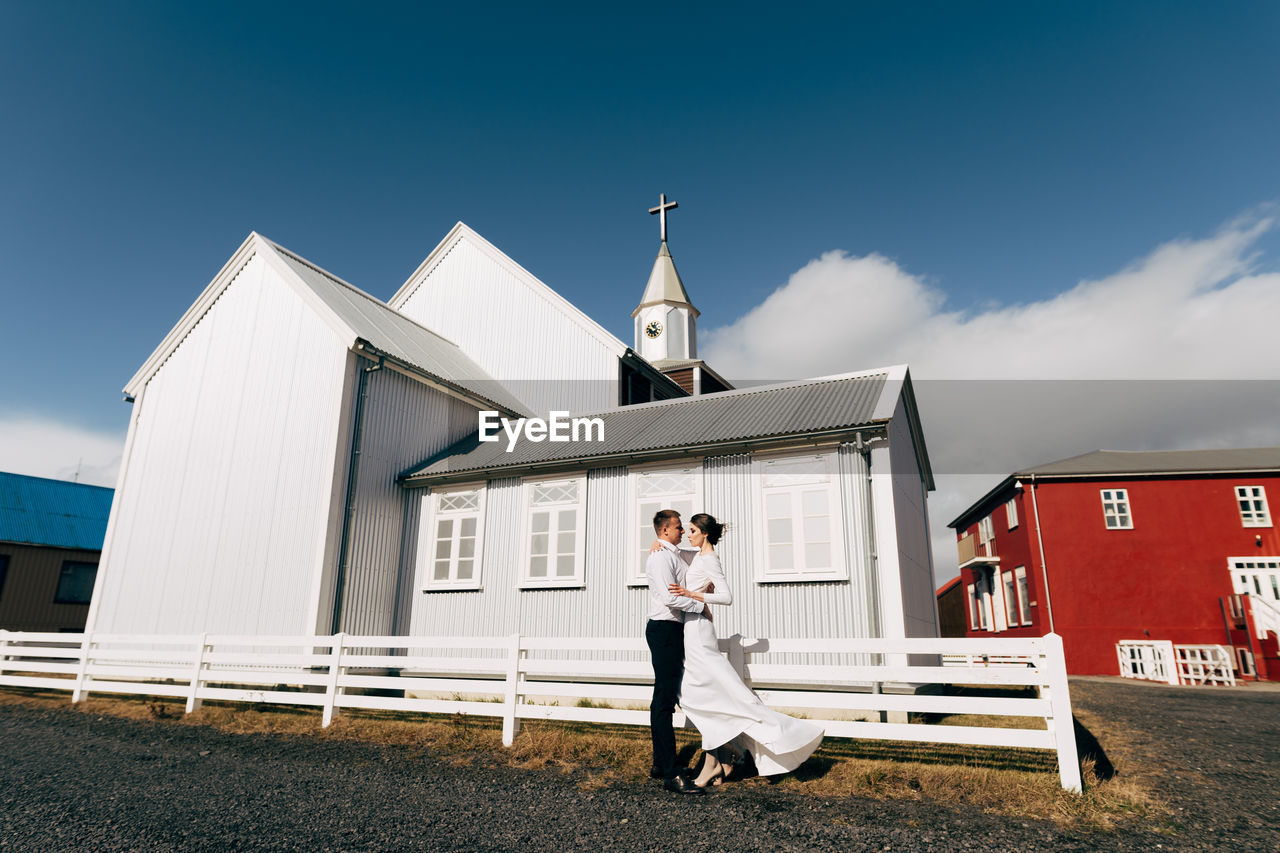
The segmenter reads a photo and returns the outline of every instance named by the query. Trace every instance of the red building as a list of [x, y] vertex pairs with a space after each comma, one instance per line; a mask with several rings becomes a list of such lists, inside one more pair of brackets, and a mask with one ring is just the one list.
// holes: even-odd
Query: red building
[[1158, 658], [1166, 649], [1180, 659], [1227, 652], [1236, 675], [1280, 679], [1276, 637], [1280, 632], [1280, 538], [1267, 500], [1280, 494], [1280, 448], [1143, 452], [1100, 451], [1012, 473], [948, 525], [956, 530], [968, 636], [1039, 636], [1052, 631], [1062, 635], [1070, 674], [1118, 674], [1128, 661], [1129, 673], [1165, 680], [1168, 661], [1144, 658], [1153, 648]]

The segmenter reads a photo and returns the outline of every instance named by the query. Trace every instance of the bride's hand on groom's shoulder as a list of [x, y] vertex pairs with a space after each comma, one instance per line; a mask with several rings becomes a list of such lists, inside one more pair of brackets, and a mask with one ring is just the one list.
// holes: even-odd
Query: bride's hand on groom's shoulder
[[649, 550], [649, 553], [653, 553], [663, 549], [663, 544], [661, 540], [654, 540]]

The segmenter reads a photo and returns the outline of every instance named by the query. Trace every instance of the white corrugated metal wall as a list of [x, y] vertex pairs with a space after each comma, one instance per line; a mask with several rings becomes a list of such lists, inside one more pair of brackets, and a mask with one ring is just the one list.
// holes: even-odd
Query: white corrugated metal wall
[[[397, 598], [411, 594], [413, 550], [404, 549], [406, 503], [420, 497], [401, 488], [395, 479], [400, 473], [477, 430], [477, 407], [387, 367], [367, 373], [356, 494], [351, 513], [343, 595], [341, 631], [359, 634], [390, 634], [396, 631]], [[357, 359], [361, 369], [372, 364], [365, 359]], [[402, 574], [402, 554], [409, 557]]]
[[892, 490], [897, 536], [898, 561], [905, 632], [908, 637], [938, 637], [937, 607], [932, 570], [931, 545], [927, 513], [927, 491], [920, 472], [916, 451], [904, 402], [900, 396], [889, 429], [889, 447]]
[[[520, 633], [533, 636], [641, 636], [647, 607], [647, 588], [626, 586], [629, 525], [625, 467], [588, 471], [585, 588], [518, 590], [521, 519], [519, 479], [489, 481], [484, 522], [484, 548], [481, 591], [422, 591], [422, 576], [413, 579], [408, 634], [418, 636]], [[717, 631], [721, 636], [808, 637], [870, 637], [878, 624], [877, 601], [868, 558], [866, 467], [861, 455], [851, 448], [841, 450], [843, 516], [850, 569], [850, 581], [758, 584], [754, 579], [754, 534], [751, 508], [753, 485], [749, 455], [736, 455], [707, 459], [704, 466], [706, 510], [731, 525], [718, 548], [735, 598], [733, 606], [717, 609]], [[411, 499], [420, 501], [423, 491], [414, 491]]]
[[429, 273], [398, 311], [457, 344], [461, 349], [541, 417], [553, 409], [579, 412], [594, 411], [618, 405], [618, 353], [578, 324], [559, 307], [521, 281], [513, 272], [463, 236]]
[[136, 633], [309, 633], [314, 627], [305, 596], [320, 569], [316, 544], [325, 538], [347, 350], [334, 333], [261, 258], [254, 255], [150, 381], [139, 400], [133, 448], [122, 478], [109, 554], [104, 552], [97, 588], [95, 630]]

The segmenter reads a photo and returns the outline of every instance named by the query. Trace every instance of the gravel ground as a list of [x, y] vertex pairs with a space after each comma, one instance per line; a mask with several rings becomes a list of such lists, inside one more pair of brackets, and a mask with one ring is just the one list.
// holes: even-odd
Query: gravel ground
[[64, 709], [36, 710], [0, 704], [0, 851], [123, 850], [668, 850], [1019, 850], [1280, 849], [1280, 692], [1149, 687], [1117, 680], [1072, 682], [1076, 705], [1142, 733], [1126, 749], [1168, 769], [1154, 783], [1179, 812], [1172, 834], [1133, 829], [1112, 833], [1071, 832], [1050, 824], [960, 811], [922, 802], [824, 801], [775, 786], [731, 786], [703, 798], [665, 794], [655, 783], [585, 791], [564, 773], [493, 767], [458, 767], [413, 749], [270, 735], [232, 735], [205, 728], [97, 717]]

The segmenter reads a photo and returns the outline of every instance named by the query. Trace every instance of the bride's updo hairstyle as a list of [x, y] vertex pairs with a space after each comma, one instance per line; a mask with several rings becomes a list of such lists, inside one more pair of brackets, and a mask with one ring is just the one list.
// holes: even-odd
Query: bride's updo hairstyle
[[692, 524], [697, 526], [706, 536], [709, 543], [713, 546], [718, 543], [725, 528], [725, 525], [719, 522], [711, 515], [704, 513], [699, 513], [694, 515], [689, 519]]

